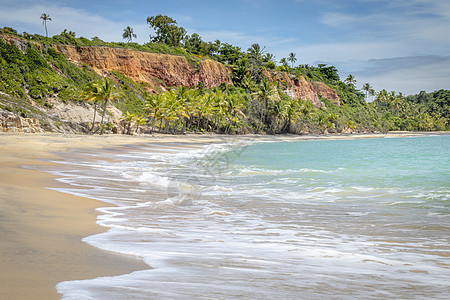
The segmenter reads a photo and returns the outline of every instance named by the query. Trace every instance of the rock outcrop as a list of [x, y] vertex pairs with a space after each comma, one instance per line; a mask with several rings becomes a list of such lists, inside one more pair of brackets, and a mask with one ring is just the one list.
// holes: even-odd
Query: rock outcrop
[[314, 82], [315, 85], [317, 89], [317, 92], [323, 97], [328, 99], [334, 103], [338, 105], [340, 105], [341, 104], [340, 99], [336, 91], [325, 84], [326, 83], [321, 82]]
[[81, 47], [65, 46], [64, 53], [69, 60], [77, 64], [85, 63], [95, 70], [99, 74], [103, 75], [108, 72], [112, 71], [116, 71], [130, 78], [136, 82], [143, 82], [147, 83], [156, 91], [160, 85], [158, 82], [163, 82], [162, 86], [183, 86], [192, 87], [198, 85], [200, 81], [208, 88], [214, 87], [219, 85], [223, 82], [231, 85], [230, 72], [224, 65], [209, 59], [204, 60], [200, 63], [191, 63], [183, 56], [177, 56], [144, 52], [128, 49], [101, 47]]
[[293, 98], [311, 101], [315, 107], [325, 107], [324, 103], [319, 99], [318, 95], [319, 93], [324, 97], [330, 100], [339, 105], [340, 105], [340, 101], [336, 91], [332, 89], [325, 84], [320, 82], [313, 82], [307, 79], [303, 76], [298, 76], [290, 75], [284, 72], [270, 73], [268, 71], [264, 71], [264, 75], [272, 82], [278, 82], [279, 85], [287, 95]]
[[[73, 103], [67, 103], [60, 101], [56, 99], [48, 99], [48, 103], [52, 105], [52, 109], [48, 109], [47, 114], [51, 116], [56, 117], [62, 121], [65, 122], [88, 123], [92, 122], [94, 115], [94, 110], [93, 106], [85, 104], [83, 105], [77, 105]], [[118, 109], [111, 105], [107, 105], [107, 111], [104, 117], [104, 122], [109, 123], [118, 124], [122, 116], [122, 112]], [[101, 110], [100, 105], [96, 112], [95, 120], [98, 122], [101, 120]]]
[[0, 128], [2, 132], [14, 132], [33, 133], [37, 133], [42, 132], [40, 125], [39, 120], [32, 118], [24, 118], [18, 115], [8, 111], [4, 111], [0, 109]]

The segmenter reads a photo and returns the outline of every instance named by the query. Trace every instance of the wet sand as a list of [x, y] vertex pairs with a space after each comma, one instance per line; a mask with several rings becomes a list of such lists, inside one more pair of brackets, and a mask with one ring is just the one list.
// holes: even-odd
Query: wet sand
[[0, 299], [59, 299], [61, 295], [56, 292], [55, 285], [61, 281], [94, 278], [101, 276], [112, 276], [148, 268], [139, 258], [120, 255], [100, 250], [82, 242], [81, 238], [105, 231], [105, 229], [95, 224], [96, 216], [95, 208], [108, 205], [94, 200], [66, 194], [44, 188], [61, 186], [52, 175], [23, 167], [23, 166], [51, 164], [41, 159], [58, 159], [54, 152], [80, 148], [92, 150], [141, 143], [177, 143], [181, 142], [192, 143], [234, 142], [243, 139], [286, 141], [312, 139], [335, 139], [381, 137], [386, 135], [338, 136], [236, 136], [211, 135], [161, 136], [140, 136], [136, 137], [119, 135], [94, 136], [49, 134], [0, 134]]

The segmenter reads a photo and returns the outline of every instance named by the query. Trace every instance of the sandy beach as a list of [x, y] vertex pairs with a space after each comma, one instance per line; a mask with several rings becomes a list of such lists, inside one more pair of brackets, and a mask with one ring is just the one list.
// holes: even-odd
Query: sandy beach
[[243, 136], [239, 137], [215, 135], [157, 136], [125, 136], [121, 135], [97, 136], [46, 134], [0, 134], [0, 268], [0, 299], [57, 299], [61, 296], [56, 292], [55, 285], [61, 281], [83, 279], [117, 275], [148, 268], [140, 259], [111, 253], [97, 249], [82, 242], [83, 238], [106, 230], [96, 224], [96, 208], [107, 205], [101, 202], [57, 192], [46, 188], [61, 186], [52, 175], [23, 167], [26, 166], [51, 164], [45, 159], [58, 159], [54, 152], [80, 148], [89, 149], [107, 148], [139, 143], [178, 142], [200, 143], [233, 142], [243, 138], [248, 139], [275, 140], [279, 141], [292, 140], [333, 138], [384, 137], [380, 134], [356, 136]]

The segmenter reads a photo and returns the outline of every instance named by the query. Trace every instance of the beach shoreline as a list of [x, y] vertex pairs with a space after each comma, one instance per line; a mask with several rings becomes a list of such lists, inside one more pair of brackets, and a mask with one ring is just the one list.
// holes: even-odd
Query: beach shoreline
[[60, 297], [54, 286], [61, 281], [83, 279], [123, 274], [149, 267], [138, 258], [125, 256], [104, 251], [83, 243], [80, 239], [106, 230], [95, 223], [97, 215], [94, 209], [109, 205], [95, 200], [74, 196], [49, 189], [45, 187], [57, 187], [63, 185], [55, 180], [56, 176], [24, 167], [35, 165], [49, 165], [48, 160], [59, 159], [54, 153], [78, 149], [92, 150], [106, 148], [112, 148], [126, 145], [148, 143], [194, 143], [198, 144], [219, 143], [234, 143], [241, 140], [266, 141], [295, 141], [317, 139], [340, 139], [373, 138], [404, 136], [413, 136], [438, 133], [404, 133], [378, 134], [307, 136], [283, 135], [276, 136], [264, 135], [254, 135], [232, 136], [208, 134], [168, 135], [144, 135], [140, 136], [110, 135], [96, 136], [86, 135], [40, 134], [0, 134], [0, 233], [2, 242], [0, 246], [0, 299], [56, 299]]

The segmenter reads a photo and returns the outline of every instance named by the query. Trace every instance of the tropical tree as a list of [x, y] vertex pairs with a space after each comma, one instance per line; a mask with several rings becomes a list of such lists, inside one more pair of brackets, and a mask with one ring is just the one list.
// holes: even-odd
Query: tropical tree
[[[102, 110], [101, 120], [101, 124], [103, 125], [104, 117], [106, 111], [106, 107], [109, 101], [112, 100], [117, 99], [123, 96], [123, 94], [117, 91], [116, 87], [112, 84], [108, 78], [103, 78], [105, 79], [95, 82], [88, 85], [85, 91], [86, 94], [85, 99], [92, 101], [95, 103], [103, 101]], [[95, 123], [95, 112], [94, 116], [93, 127]], [[103, 133], [103, 126], [100, 132]], [[91, 132], [93, 128], [92, 126]]]
[[263, 60], [263, 56], [265, 52], [265, 46], [261, 48], [261, 46], [257, 43], [253, 43], [250, 48], [247, 50], [250, 57], [251, 58], [259, 62], [260, 62]]
[[233, 94], [229, 95], [225, 95], [224, 100], [224, 106], [226, 113], [226, 117], [228, 121], [225, 132], [228, 134], [232, 126], [238, 123], [240, 119], [240, 117], [245, 118], [245, 114], [243, 112], [243, 108], [244, 110], [245, 106], [243, 102], [243, 97], [240, 96], [242, 95], [236, 94]]
[[347, 84], [352, 86], [353, 87], [355, 86], [356, 82], [356, 81], [355, 77], [351, 74], [349, 74], [347, 78], [343, 81]]
[[285, 119], [286, 115], [286, 107], [287, 109], [286, 103], [287, 102], [282, 99], [278, 99], [280, 100], [275, 101], [270, 105], [271, 121], [269, 125], [269, 130], [272, 132], [276, 132], [277, 128], [280, 124], [281, 120]]
[[242, 57], [241, 48], [232, 45], [227, 43], [221, 43], [218, 51], [219, 55], [219, 61], [225, 63], [229, 64], [233, 64], [237, 61]]
[[286, 58], [281, 58], [280, 61], [280, 63], [286, 72], [288, 69], [288, 63]]
[[265, 52], [265, 47], [261, 47], [258, 43], [255, 43], [251, 45], [251, 47], [247, 50], [248, 52], [250, 67], [250, 71], [252, 76], [255, 81], [259, 83], [261, 80], [261, 73], [260, 71], [263, 64], [263, 56]]
[[366, 99], [367, 99], [370, 92], [372, 88], [372, 87], [369, 83], [365, 83], [362, 88], [366, 93]]
[[120, 118], [126, 122], [126, 134], [131, 134], [131, 129], [132, 123], [135, 119], [136, 115], [133, 113], [128, 112], [130, 111], [126, 111], [122, 116], [122, 118]]
[[277, 92], [273, 85], [266, 79], [259, 84], [258, 89], [253, 95], [259, 100], [264, 103], [264, 110], [261, 114], [261, 121], [265, 122], [267, 125], [268, 121], [268, 101], [272, 101], [276, 100]]
[[162, 112], [164, 105], [164, 100], [165, 100], [162, 94], [152, 94], [150, 95], [146, 93], [144, 95], [145, 101], [144, 112], [145, 110], [152, 119], [152, 122], [151, 127], [153, 132], [155, 129], [155, 123], [157, 119], [161, 120], [162, 123]]
[[48, 14], [44, 13], [40, 16], [40, 19], [44, 20], [43, 21], [43, 23], [42, 23], [45, 28], [46, 33], [46, 37], [48, 37], [47, 24], [46, 26], [47, 22], [47, 21], [51, 21], [52, 20]]
[[202, 48], [204, 48], [205, 43], [202, 39], [201, 36], [196, 33], [194, 33], [190, 36], [187, 35], [184, 40], [185, 48], [190, 52], [200, 54], [202, 53]]
[[85, 101], [93, 102], [94, 104], [94, 113], [93, 118], [92, 125], [89, 130], [91, 133], [95, 125], [95, 121], [97, 112], [97, 107], [98, 103], [101, 99], [99, 96], [99, 87], [97, 83], [98, 82], [89, 82], [85, 87], [82, 93], [82, 96]]
[[122, 34], [124, 40], [125, 38], [129, 44], [130, 41], [131, 43], [133, 38], [137, 38], [137, 36], [134, 32], [132, 27], [128, 26], [124, 29], [123, 36]]
[[147, 122], [146, 118], [145, 118], [142, 116], [135, 116], [134, 120], [136, 124], [136, 125], [135, 133], [137, 133], [140, 127], [140, 125], [142, 125], [146, 123]]
[[238, 60], [233, 67], [232, 72], [232, 80], [234, 85], [237, 86], [244, 87], [245, 79], [248, 74], [249, 76], [249, 64], [247, 58], [243, 58], [243, 59]]
[[374, 97], [376, 93], [374, 89], [372, 87], [369, 91], [370, 96], [371, 95], [373, 101], [373, 97]]
[[285, 123], [281, 131], [285, 131], [287, 133], [291, 132], [290, 131], [291, 125], [293, 122], [295, 125], [295, 118], [298, 117], [299, 113], [298, 108], [299, 110], [299, 100], [291, 99], [287, 102], [285, 116]]
[[275, 55], [271, 53], [266, 53], [263, 58], [263, 61], [267, 63], [267, 62], [271, 61], [275, 62]]
[[297, 61], [296, 54], [291, 52], [289, 55], [290, 56], [286, 59], [290, 62], [291, 62], [292, 67], [294, 67], [294, 63]]
[[156, 36], [150, 36], [152, 42], [157, 43], [162, 43], [174, 46], [178, 46], [183, 39], [186, 35], [186, 30], [182, 27], [177, 27], [177, 21], [167, 16], [159, 14], [158, 16], [147, 17], [147, 23], [155, 30]]

